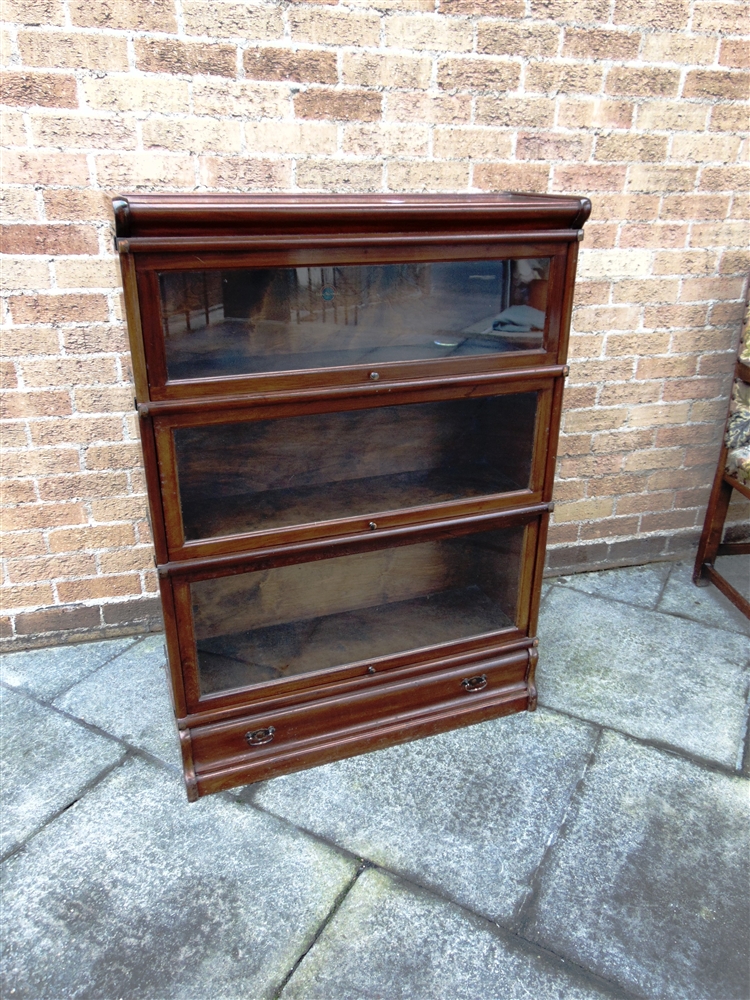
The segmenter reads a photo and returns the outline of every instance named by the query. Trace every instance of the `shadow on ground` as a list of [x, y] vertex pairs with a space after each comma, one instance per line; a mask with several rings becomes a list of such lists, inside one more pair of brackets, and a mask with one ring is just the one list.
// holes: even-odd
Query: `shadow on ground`
[[[291, 775], [187, 805], [164, 678], [161, 637], [153, 636], [9, 654], [1, 658], [3, 880], [2, 997], [32, 1000], [95, 997], [104, 1000], [292, 1000], [399, 1000], [580, 1000], [603, 997], [745, 1000], [750, 996], [747, 745], [749, 624], [714, 588], [694, 589], [687, 565], [659, 564], [560, 578], [547, 584], [540, 618], [539, 710]], [[734, 570], [750, 582], [750, 559]]]

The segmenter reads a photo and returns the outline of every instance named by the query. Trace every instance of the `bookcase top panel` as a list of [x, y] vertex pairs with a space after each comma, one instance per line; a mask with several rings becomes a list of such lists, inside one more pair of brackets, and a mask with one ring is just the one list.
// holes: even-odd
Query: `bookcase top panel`
[[355, 233], [408, 231], [467, 232], [487, 233], [499, 228], [538, 232], [580, 229], [590, 214], [590, 199], [572, 196], [511, 193], [485, 194], [411, 194], [345, 195], [301, 194], [127, 194], [114, 199], [117, 238], [121, 239], [266, 235], [307, 232]]

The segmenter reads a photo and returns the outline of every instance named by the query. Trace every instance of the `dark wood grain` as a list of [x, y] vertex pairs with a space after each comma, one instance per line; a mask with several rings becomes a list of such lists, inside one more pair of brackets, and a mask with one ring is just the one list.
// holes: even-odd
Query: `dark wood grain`
[[[578, 243], [591, 207], [587, 198], [533, 195], [175, 195], [118, 197], [115, 215], [175, 711], [189, 798], [536, 706], [536, 627], [559, 428]], [[491, 326], [510, 305], [528, 307], [540, 331]], [[408, 283], [388, 300], [388, 328], [371, 281], [384, 281], [385, 268]], [[451, 275], [443, 299], [433, 297], [431, 275]], [[432, 296], [433, 317], [419, 307]]]

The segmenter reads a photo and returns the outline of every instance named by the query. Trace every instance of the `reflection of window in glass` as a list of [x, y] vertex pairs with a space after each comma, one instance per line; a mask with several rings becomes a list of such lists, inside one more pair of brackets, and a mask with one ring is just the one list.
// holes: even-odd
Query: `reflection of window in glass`
[[203, 694], [235, 688], [489, 633], [512, 626], [515, 621], [524, 527], [516, 527], [436, 541], [430, 541], [191, 583], [191, 592], [201, 690]]
[[160, 275], [163, 325], [170, 378], [186, 378], [428, 359], [540, 348], [544, 331], [550, 259], [533, 259], [360, 266], [253, 269], [218, 271], [166, 272]]

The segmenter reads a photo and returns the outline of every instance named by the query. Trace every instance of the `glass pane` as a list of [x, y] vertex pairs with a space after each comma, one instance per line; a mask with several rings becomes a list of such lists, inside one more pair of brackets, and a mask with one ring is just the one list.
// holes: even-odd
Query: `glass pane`
[[191, 587], [201, 690], [204, 694], [258, 683], [499, 630], [514, 623], [524, 527], [511, 528], [321, 560], [193, 583]]
[[550, 258], [439, 263], [173, 272], [160, 273], [162, 317], [169, 379], [185, 379], [486, 354], [541, 347], [545, 322]]
[[381, 512], [529, 488], [537, 398], [536, 392], [516, 395], [381, 407], [372, 409], [308, 415], [290, 418], [175, 429], [174, 434], [185, 539], [189, 540]]

